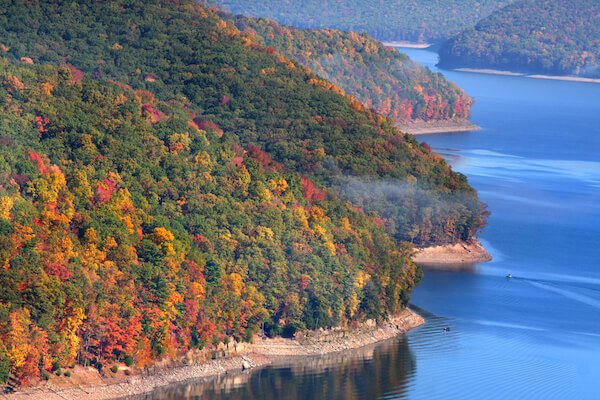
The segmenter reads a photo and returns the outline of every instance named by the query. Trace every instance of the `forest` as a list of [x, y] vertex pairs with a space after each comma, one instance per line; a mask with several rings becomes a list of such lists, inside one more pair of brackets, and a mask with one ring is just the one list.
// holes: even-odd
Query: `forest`
[[501, 9], [479, 23], [474, 28], [466, 30], [444, 44], [440, 51], [440, 65], [446, 67], [478, 67], [504, 69], [529, 73], [539, 73], [588, 77], [600, 77], [600, 2], [593, 0], [536, 1], [532, 0], [523, 0]]
[[[383, 319], [406, 305], [420, 273], [411, 260], [412, 244], [423, 245], [469, 240], [485, 225], [487, 211], [463, 175], [453, 172], [443, 159], [395, 127], [393, 121], [372, 111], [334, 85], [223, 19], [211, 10], [190, 1], [39, 2], [8, 2], [0, 11], [0, 285], [0, 379], [14, 378], [24, 382], [47, 377], [49, 372], [75, 363], [103, 368], [119, 362], [143, 368], [158, 360], [221, 342], [250, 340], [261, 326], [268, 335], [290, 335], [296, 330], [343, 325], [365, 318]], [[402, 188], [401, 193], [368, 202], [358, 189], [382, 182]]]
[[[239, 16], [234, 18], [236, 25], [241, 31], [254, 35], [265, 45], [274, 47], [277, 51], [305, 66], [321, 77], [335, 84], [346, 93], [352, 95], [367, 107], [371, 108], [401, 124], [410, 121], [418, 120], [425, 121], [469, 118], [472, 99], [453, 83], [447, 81], [441, 74], [435, 73], [411, 60], [405, 55], [394, 49], [386, 47], [368, 35], [326, 29], [312, 30], [289, 28], [267, 19], [256, 19]], [[226, 20], [228, 15], [222, 15]]]
[[361, 33], [366, 32], [380, 40], [393, 41], [409, 41], [423, 43], [439, 43], [474, 25], [480, 20], [505, 5], [510, 4], [513, 0], [394, 0], [390, 1], [372, 0], [291, 0], [284, 1], [274, 0], [259, 1], [250, 0], [203, 0], [208, 3], [221, 6], [235, 13], [255, 17], [266, 17], [286, 25], [302, 28], [330, 28]]
[[415, 229], [421, 226], [415, 244], [445, 243], [468, 239], [484, 224], [486, 211], [464, 176], [455, 172], [437, 155], [394, 127], [393, 121], [369, 110], [334, 84], [319, 77], [306, 68], [285, 57], [272, 47], [263, 45], [212, 11], [188, 1], [164, 5], [159, 2], [124, 1], [105, 4], [56, 3], [46, 0], [24, 5], [17, 0], [0, 15], [0, 31], [7, 58], [36, 63], [70, 64], [92, 77], [112, 80], [152, 92], [161, 100], [183, 99], [196, 107], [201, 126], [217, 124], [219, 130], [238, 135], [243, 146], [258, 145], [278, 162], [313, 179], [318, 184], [332, 185], [345, 178], [376, 179], [411, 183], [421, 199], [393, 205], [403, 210], [407, 218], [388, 224], [397, 240], [410, 240]]

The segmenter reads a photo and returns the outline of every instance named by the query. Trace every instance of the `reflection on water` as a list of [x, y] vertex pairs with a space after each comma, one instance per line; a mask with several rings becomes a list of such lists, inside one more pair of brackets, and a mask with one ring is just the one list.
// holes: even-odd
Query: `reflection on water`
[[174, 400], [179, 399], [265, 399], [303, 399], [371, 399], [378, 398], [384, 394], [394, 393], [394, 398], [404, 398], [409, 380], [415, 373], [415, 359], [409, 348], [408, 340], [404, 335], [395, 339], [373, 346], [369, 346], [350, 352], [344, 352], [331, 355], [305, 357], [291, 364], [282, 361], [253, 373], [241, 373], [230, 376], [226, 375], [214, 380], [199, 380], [160, 389], [150, 395], [134, 397], [130, 399]]
[[467, 263], [467, 262], [451, 264], [447, 263], [425, 262], [423, 263], [418, 263], [419, 267], [423, 269], [426, 274], [428, 270], [449, 270], [457, 272], [477, 272], [477, 267], [476, 269], [477, 263]]

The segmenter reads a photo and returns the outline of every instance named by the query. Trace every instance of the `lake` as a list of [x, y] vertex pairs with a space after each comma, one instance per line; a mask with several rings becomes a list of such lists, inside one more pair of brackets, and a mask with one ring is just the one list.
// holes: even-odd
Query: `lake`
[[[214, 380], [189, 383], [162, 389], [143, 398], [152, 399], [360, 399], [600, 399], [600, 84], [559, 81], [447, 71], [440, 71], [476, 99], [472, 121], [482, 127], [482, 131], [419, 136], [466, 176], [493, 213], [481, 239], [494, 257], [494, 261], [457, 272], [425, 271], [425, 277], [414, 293], [412, 302], [427, 319], [426, 324], [397, 339], [358, 351], [319, 358], [308, 358], [297, 364], [273, 366], [246, 374]], [[436, 70], [437, 54], [426, 50], [402, 49], [415, 60]], [[442, 330], [444, 326], [451, 326], [449, 333]]]

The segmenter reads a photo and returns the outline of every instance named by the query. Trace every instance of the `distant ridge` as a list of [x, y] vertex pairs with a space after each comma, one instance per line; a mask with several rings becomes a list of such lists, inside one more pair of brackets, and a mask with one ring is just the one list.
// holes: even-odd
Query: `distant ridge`
[[221, 5], [235, 13], [256, 17], [265, 17], [273, 19], [282, 24], [303, 28], [333, 28], [345, 31], [366, 32], [380, 40], [389, 41], [405, 41], [421, 43], [439, 43], [474, 25], [480, 20], [505, 5], [509, 4], [514, 0], [393, 0], [389, 1], [371, 0], [261, 0], [208, 0], [208, 3]]
[[477, 24], [474, 28], [466, 30], [444, 44], [440, 50], [440, 66], [447, 68], [467, 67], [472, 68], [487, 68], [550, 75], [566, 75], [593, 78], [600, 78], [600, 2], [593, 0], [563, 0], [559, 1], [541, 0], [522, 0], [497, 11]]

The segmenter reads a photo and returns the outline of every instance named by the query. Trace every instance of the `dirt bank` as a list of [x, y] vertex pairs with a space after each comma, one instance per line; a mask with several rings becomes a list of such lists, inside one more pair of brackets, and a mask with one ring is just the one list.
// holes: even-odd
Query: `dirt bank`
[[490, 255], [479, 241], [474, 240], [468, 243], [459, 243], [451, 245], [424, 247], [426, 248], [418, 248], [413, 259], [416, 263], [428, 267], [449, 269], [460, 268], [466, 265], [490, 261], [492, 258]]
[[600, 78], [591, 78], [575, 76], [561, 75], [530, 74], [510, 71], [490, 69], [468, 68], [455, 68], [454, 71], [486, 74], [497, 75], [516, 76], [537, 79], [560, 80], [565, 81], [569, 81], [589, 83], [600, 83]]
[[52, 377], [50, 381], [1, 397], [12, 400], [78, 400], [82, 399], [95, 400], [111, 399], [144, 394], [162, 386], [194, 379], [215, 377], [239, 372], [245, 369], [256, 368], [267, 365], [284, 357], [301, 359], [310, 355], [324, 355], [352, 349], [356, 349], [395, 337], [423, 323], [424, 319], [414, 312], [408, 309], [378, 325], [370, 320], [352, 328], [336, 328], [325, 330], [312, 331], [297, 335], [295, 339], [286, 339], [282, 338], [266, 339], [256, 337], [253, 344], [231, 344], [227, 346], [222, 345], [216, 354], [229, 354], [221, 358], [205, 360], [206, 351], [191, 353], [174, 362], [163, 363], [164, 365], [142, 372], [133, 371], [132, 375], [125, 375], [124, 371], [101, 374], [93, 368], [75, 367], [70, 378], [62, 377]]
[[413, 121], [406, 123], [400, 124], [399, 127], [402, 131], [415, 135], [442, 133], [457, 132], [474, 131], [482, 129], [478, 126], [465, 119], [449, 119], [451, 120], [422, 121]]
[[455, 68], [454, 70], [456, 71], [463, 72], [478, 73], [483, 74], [498, 75], [511, 76], [525, 76], [525, 74], [517, 72], [501, 70], [490, 69], [482, 68]]
[[544, 75], [538, 74], [536, 75], [527, 75], [528, 78], [541, 79], [556, 80], [569, 81], [589, 83], [600, 83], [600, 78], [591, 78], [572, 76], [562, 76]]
[[377, 325], [372, 321], [368, 321], [353, 329], [335, 328], [328, 330], [311, 331], [304, 335], [298, 335], [295, 340], [280, 338], [261, 340], [257, 340], [251, 345], [253, 352], [267, 356], [300, 356], [326, 354], [345, 350], [358, 348], [394, 337], [411, 329], [423, 323], [423, 318], [411, 310], [405, 311], [383, 323]]
[[432, 46], [431, 44], [427, 43], [423, 43], [404, 41], [386, 41], [382, 42], [382, 44], [388, 47], [401, 48], [403, 48], [426, 49]]

